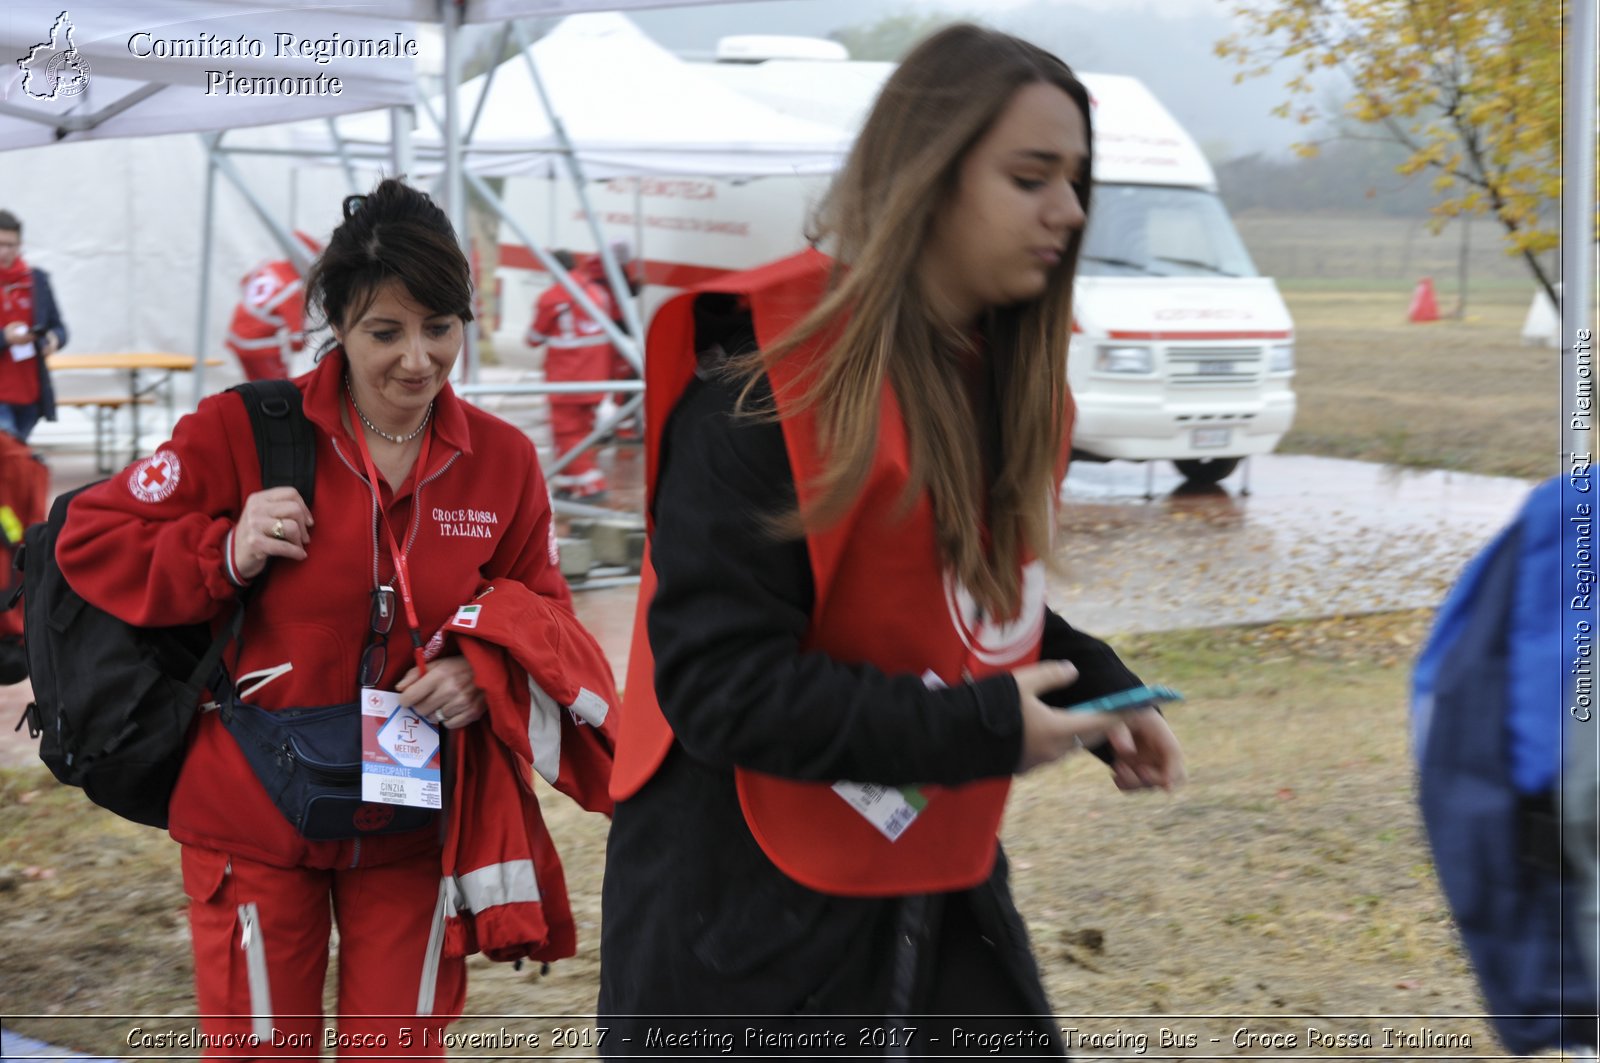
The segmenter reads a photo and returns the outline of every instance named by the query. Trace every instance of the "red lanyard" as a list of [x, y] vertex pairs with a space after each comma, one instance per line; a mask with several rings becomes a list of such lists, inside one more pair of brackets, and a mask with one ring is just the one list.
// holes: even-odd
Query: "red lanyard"
[[[381, 522], [395, 563], [395, 574], [404, 608], [412, 642], [414, 658], [419, 676], [425, 674], [426, 668], [420, 625], [411, 594], [407, 553], [400, 550], [386, 511], [381, 502], [381, 489], [377, 471], [364, 437], [364, 433], [358, 426], [363, 424], [352, 396], [347, 393], [351, 416], [350, 422], [367, 474], [370, 486], [378, 503]], [[413, 475], [419, 477], [425, 473], [432, 433], [430, 429], [423, 436], [419, 454]], [[412, 505], [416, 505], [416, 497], [414, 493]]]

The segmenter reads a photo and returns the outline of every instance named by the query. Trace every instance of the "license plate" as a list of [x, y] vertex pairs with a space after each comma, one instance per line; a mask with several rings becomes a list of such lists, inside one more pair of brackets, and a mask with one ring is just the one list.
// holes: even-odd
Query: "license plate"
[[1231, 440], [1231, 429], [1223, 427], [1209, 427], [1192, 429], [1191, 446], [1197, 449], [1219, 448], [1228, 446]]
[[1216, 360], [1203, 360], [1197, 364], [1198, 375], [1228, 375], [1234, 373], [1234, 363], [1230, 361]]

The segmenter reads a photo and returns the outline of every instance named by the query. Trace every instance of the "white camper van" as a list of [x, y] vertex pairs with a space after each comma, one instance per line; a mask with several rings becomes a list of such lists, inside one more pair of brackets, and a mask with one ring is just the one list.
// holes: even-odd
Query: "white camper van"
[[[1073, 448], [1079, 459], [1171, 460], [1188, 480], [1213, 484], [1233, 471], [1242, 457], [1270, 452], [1290, 426], [1294, 412], [1292, 323], [1273, 281], [1258, 274], [1217, 194], [1214, 174], [1193, 140], [1137, 79], [1084, 74], [1093, 104], [1095, 185], [1078, 274], [1068, 376], [1077, 406]], [[645, 267], [647, 314], [674, 290], [725, 271], [748, 268], [801, 250], [806, 215], [826, 185], [826, 177], [788, 177], [752, 180], [628, 179], [591, 187], [591, 202], [609, 240], [627, 240]], [[775, 110], [850, 129], [858, 128], [892, 64], [809, 60], [749, 61], [749, 49], [733, 48], [738, 61], [695, 66]], [[594, 246], [579, 205], [566, 188], [541, 181], [509, 180], [505, 199], [540, 239], [580, 251]], [[508, 334], [517, 330], [543, 276], [504, 270]], [[509, 248], [502, 264], [532, 264]]]

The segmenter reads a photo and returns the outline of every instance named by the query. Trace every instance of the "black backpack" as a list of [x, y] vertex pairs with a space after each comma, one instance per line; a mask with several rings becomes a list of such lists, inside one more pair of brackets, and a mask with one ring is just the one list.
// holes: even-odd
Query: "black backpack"
[[[40, 743], [39, 756], [60, 782], [82, 788], [92, 801], [128, 820], [165, 828], [168, 806], [186, 750], [188, 734], [204, 692], [216, 685], [223, 651], [241, 628], [249, 592], [244, 593], [233, 615], [214, 636], [206, 623], [166, 628], [136, 628], [85, 602], [68, 584], [56, 562], [56, 543], [78, 489], [56, 499], [46, 521], [28, 527], [15, 563], [22, 573], [26, 653], [35, 695], [22, 720]], [[236, 386], [251, 417], [264, 488], [292, 485], [312, 505], [315, 462], [314, 435], [302, 411], [300, 391], [287, 380], [266, 380]]]

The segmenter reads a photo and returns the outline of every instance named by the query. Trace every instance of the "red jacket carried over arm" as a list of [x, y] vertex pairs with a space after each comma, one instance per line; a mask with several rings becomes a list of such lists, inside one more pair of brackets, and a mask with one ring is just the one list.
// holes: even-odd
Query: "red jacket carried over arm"
[[465, 728], [451, 744], [453, 785], [443, 861], [447, 902], [446, 954], [463, 955], [480, 950], [497, 961], [527, 957], [548, 962], [574, 954], [576, 938], [562, 868], [533, 792], [534, 774], [590, 811], [611, 813], [608, 791], [617, 721], [617, 697], [609, 664], [597, 643], [566, 608], [511, 581], [496, 581], [448, 624], [487, 699], [488, 714], [479, 725]]

